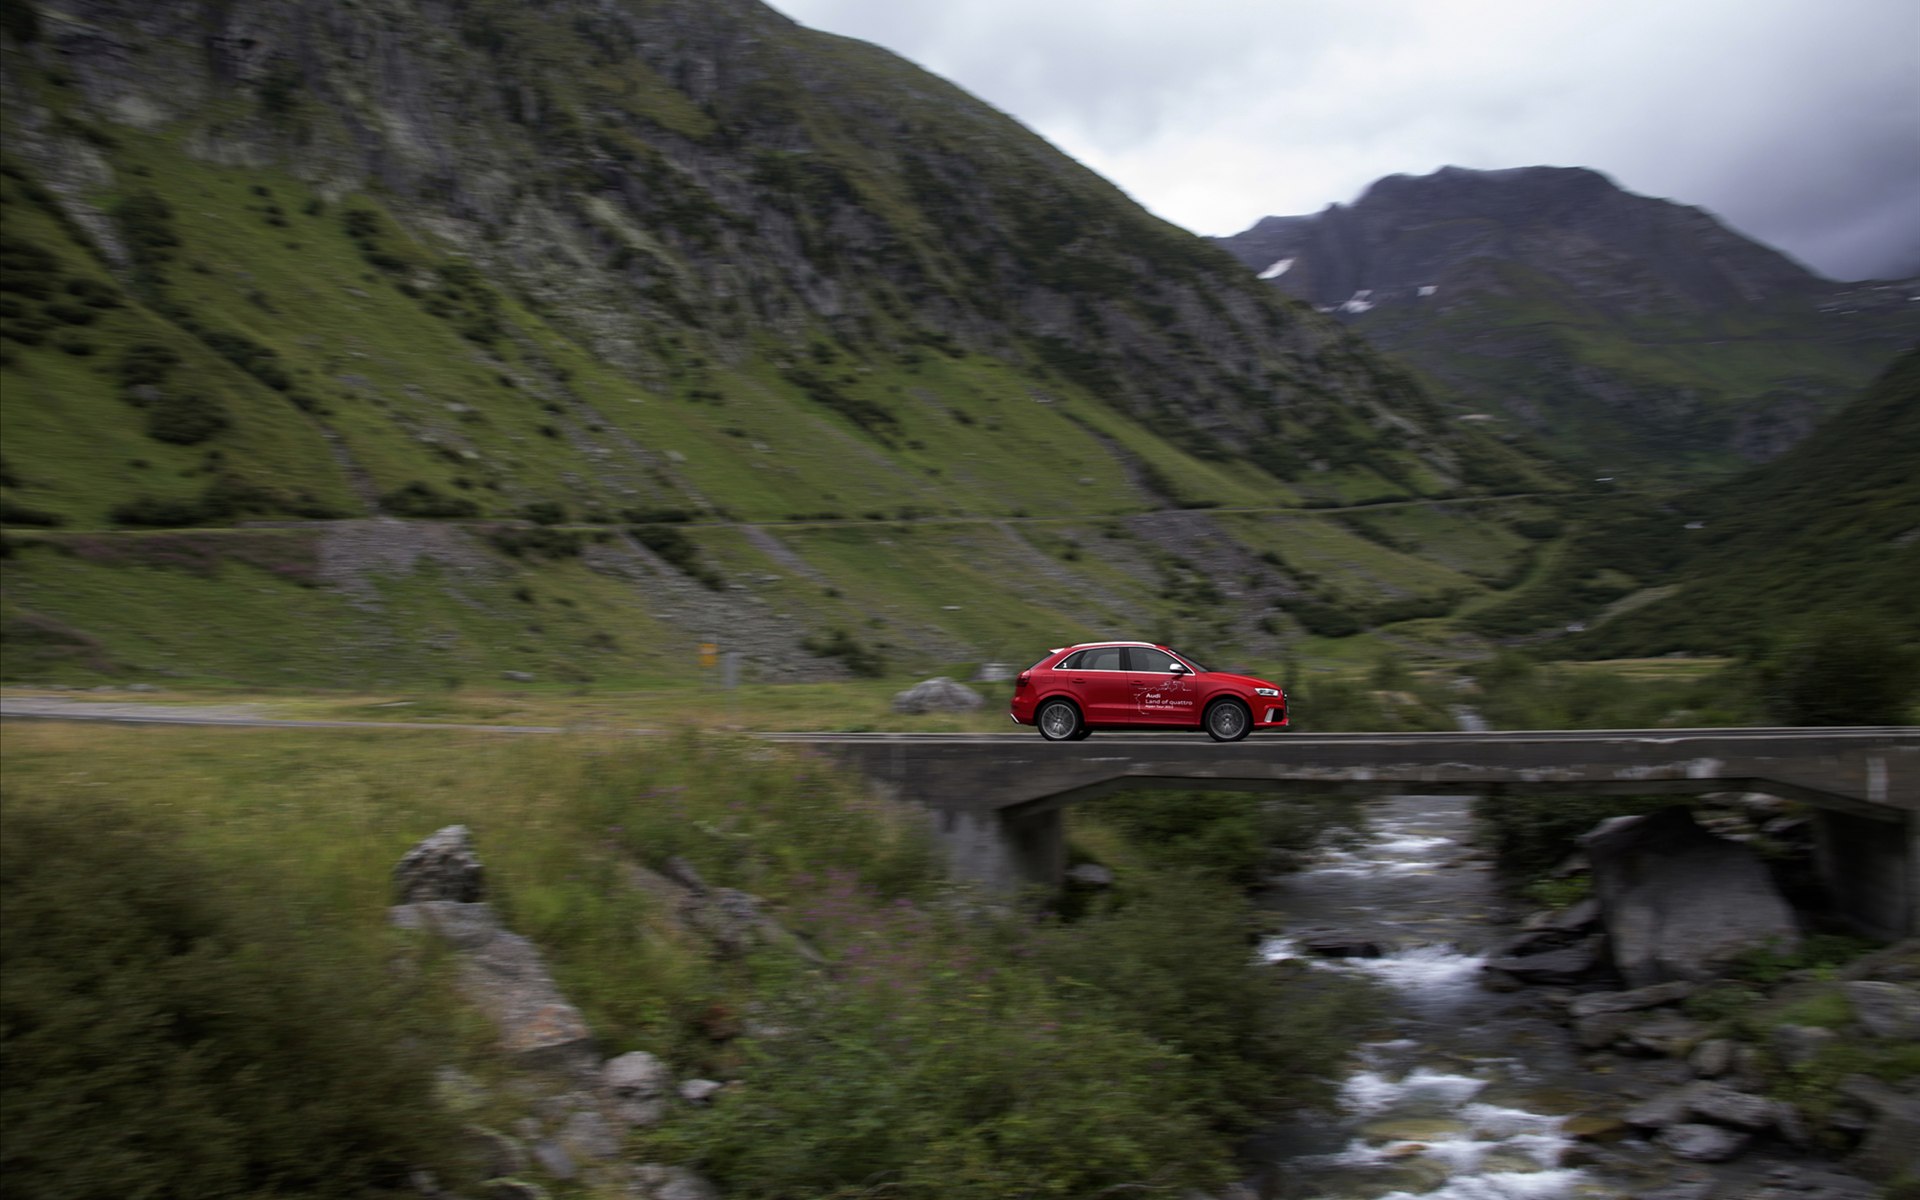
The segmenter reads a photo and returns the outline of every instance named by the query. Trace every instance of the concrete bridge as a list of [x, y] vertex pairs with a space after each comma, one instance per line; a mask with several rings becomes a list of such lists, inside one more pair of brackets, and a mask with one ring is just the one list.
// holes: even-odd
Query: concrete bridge
[[[1047, 743], [1031, 733], [990, 735], [768, 734], [769, 739], [813, 745], [860, 769], [882, 791], [928, 810], [956, 876], [1007, 893], [1028, 885], [1059, 886], [1065, 864], [1062, 809], [1079, 799], [1139, 788], [1360, 794], [1674, 794], [1753, 790], [1814, 805], [1821, 870], [1836, 904], [1865, 932], [1884, 938], [1920, 934], [1920, 727], [1761, 729], [1381, 734], [1267, 733], [1236, 744], [1214, 744], [1195, 734], [1102, 734], [1078, 743]], [[558, 727], [417, 725], [384, 722], [280, 720], [220, 709], [85, 702], [64, 698], [0, 697], [0, 719], [85, 720], [282, 727], [463, 728], [513, 734], [562, 733]]]
[[882, 792], [929, 809], [956, 876], [1007, 893], [1028, 885], [1059, 886], [1066, 861], [1061, 810], [1076, 801], [1116, 791], [1148, 788], [1381, 795], [1394, 794], [1694, 795], [1729, 791], [1761, 792], [1815, 806], [1820, 866], [1838, 907], [1864, 931], [1884, 938], [1920, 933], [1920, 727], [1830, 729], [1741, 729], [1380, 734], [1270, 734], [1223, 746], [1190, 734], [1105, 734], [1078, 743], [1049, 743], [1031, 734], [984, 735], [786, 734], [775, 738], [812, 745], [862, 771]]

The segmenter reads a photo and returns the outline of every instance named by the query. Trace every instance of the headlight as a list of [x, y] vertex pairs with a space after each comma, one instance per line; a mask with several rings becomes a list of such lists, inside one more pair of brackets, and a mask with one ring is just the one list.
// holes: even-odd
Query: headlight
[[1278, 688], [1257, 687], [1253, 690], [1257, 696], [1270, 697], [1277, 697], [1281, 694]]

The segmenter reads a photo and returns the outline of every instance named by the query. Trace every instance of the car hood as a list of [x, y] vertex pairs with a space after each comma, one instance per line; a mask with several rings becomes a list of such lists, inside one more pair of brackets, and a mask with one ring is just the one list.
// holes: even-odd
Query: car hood
[[1250, 688], [1261, 687], [1279, 689], [1280, 685], [1271, 681], [1244, 675], [1221, 672], [1209, 672], [1204, 676], [1208, 680]]

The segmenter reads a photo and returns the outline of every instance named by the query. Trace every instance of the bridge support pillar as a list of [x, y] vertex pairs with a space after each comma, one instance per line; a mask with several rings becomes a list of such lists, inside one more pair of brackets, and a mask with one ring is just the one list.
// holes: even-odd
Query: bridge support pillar
[[1920, 813], [1907, 812], [1895, 823], [1828, 809], [1814, 811], [1818, 868], [1840, 913], [1865, 935], [1890, 941], [1920, 934]]
[[1027, 887], [1058, 888], [1064, 879], [1066, 847], [1061, 810], [1051, 809], [1035, 813], [965, 809], [939, 811], [934, 814], [935, 829], [945, 852], [952, 877], [978, 886], [985, 891], [1010, 897]]

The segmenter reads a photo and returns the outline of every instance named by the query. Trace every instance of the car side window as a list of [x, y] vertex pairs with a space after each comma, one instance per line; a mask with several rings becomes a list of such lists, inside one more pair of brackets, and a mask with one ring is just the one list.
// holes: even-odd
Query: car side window
[[1133, 647], [1128, 649], [1129, 670], [1137, 672], [1150, 672], [1164, 674], [1171, 672], [1177, 661], [1172, 655], [1158, 649], [1141, 647]]
[[1054, 670], [1069, 670], [1082, 669], [1089, 652], [1082, 650], [1069, 655], [1056, 664]]
[[1086, 657], [1079, 668], [1084, 670], [1117, 671], [1123, 670], [1122, 647], [1100, 647], [1085, 652]]

